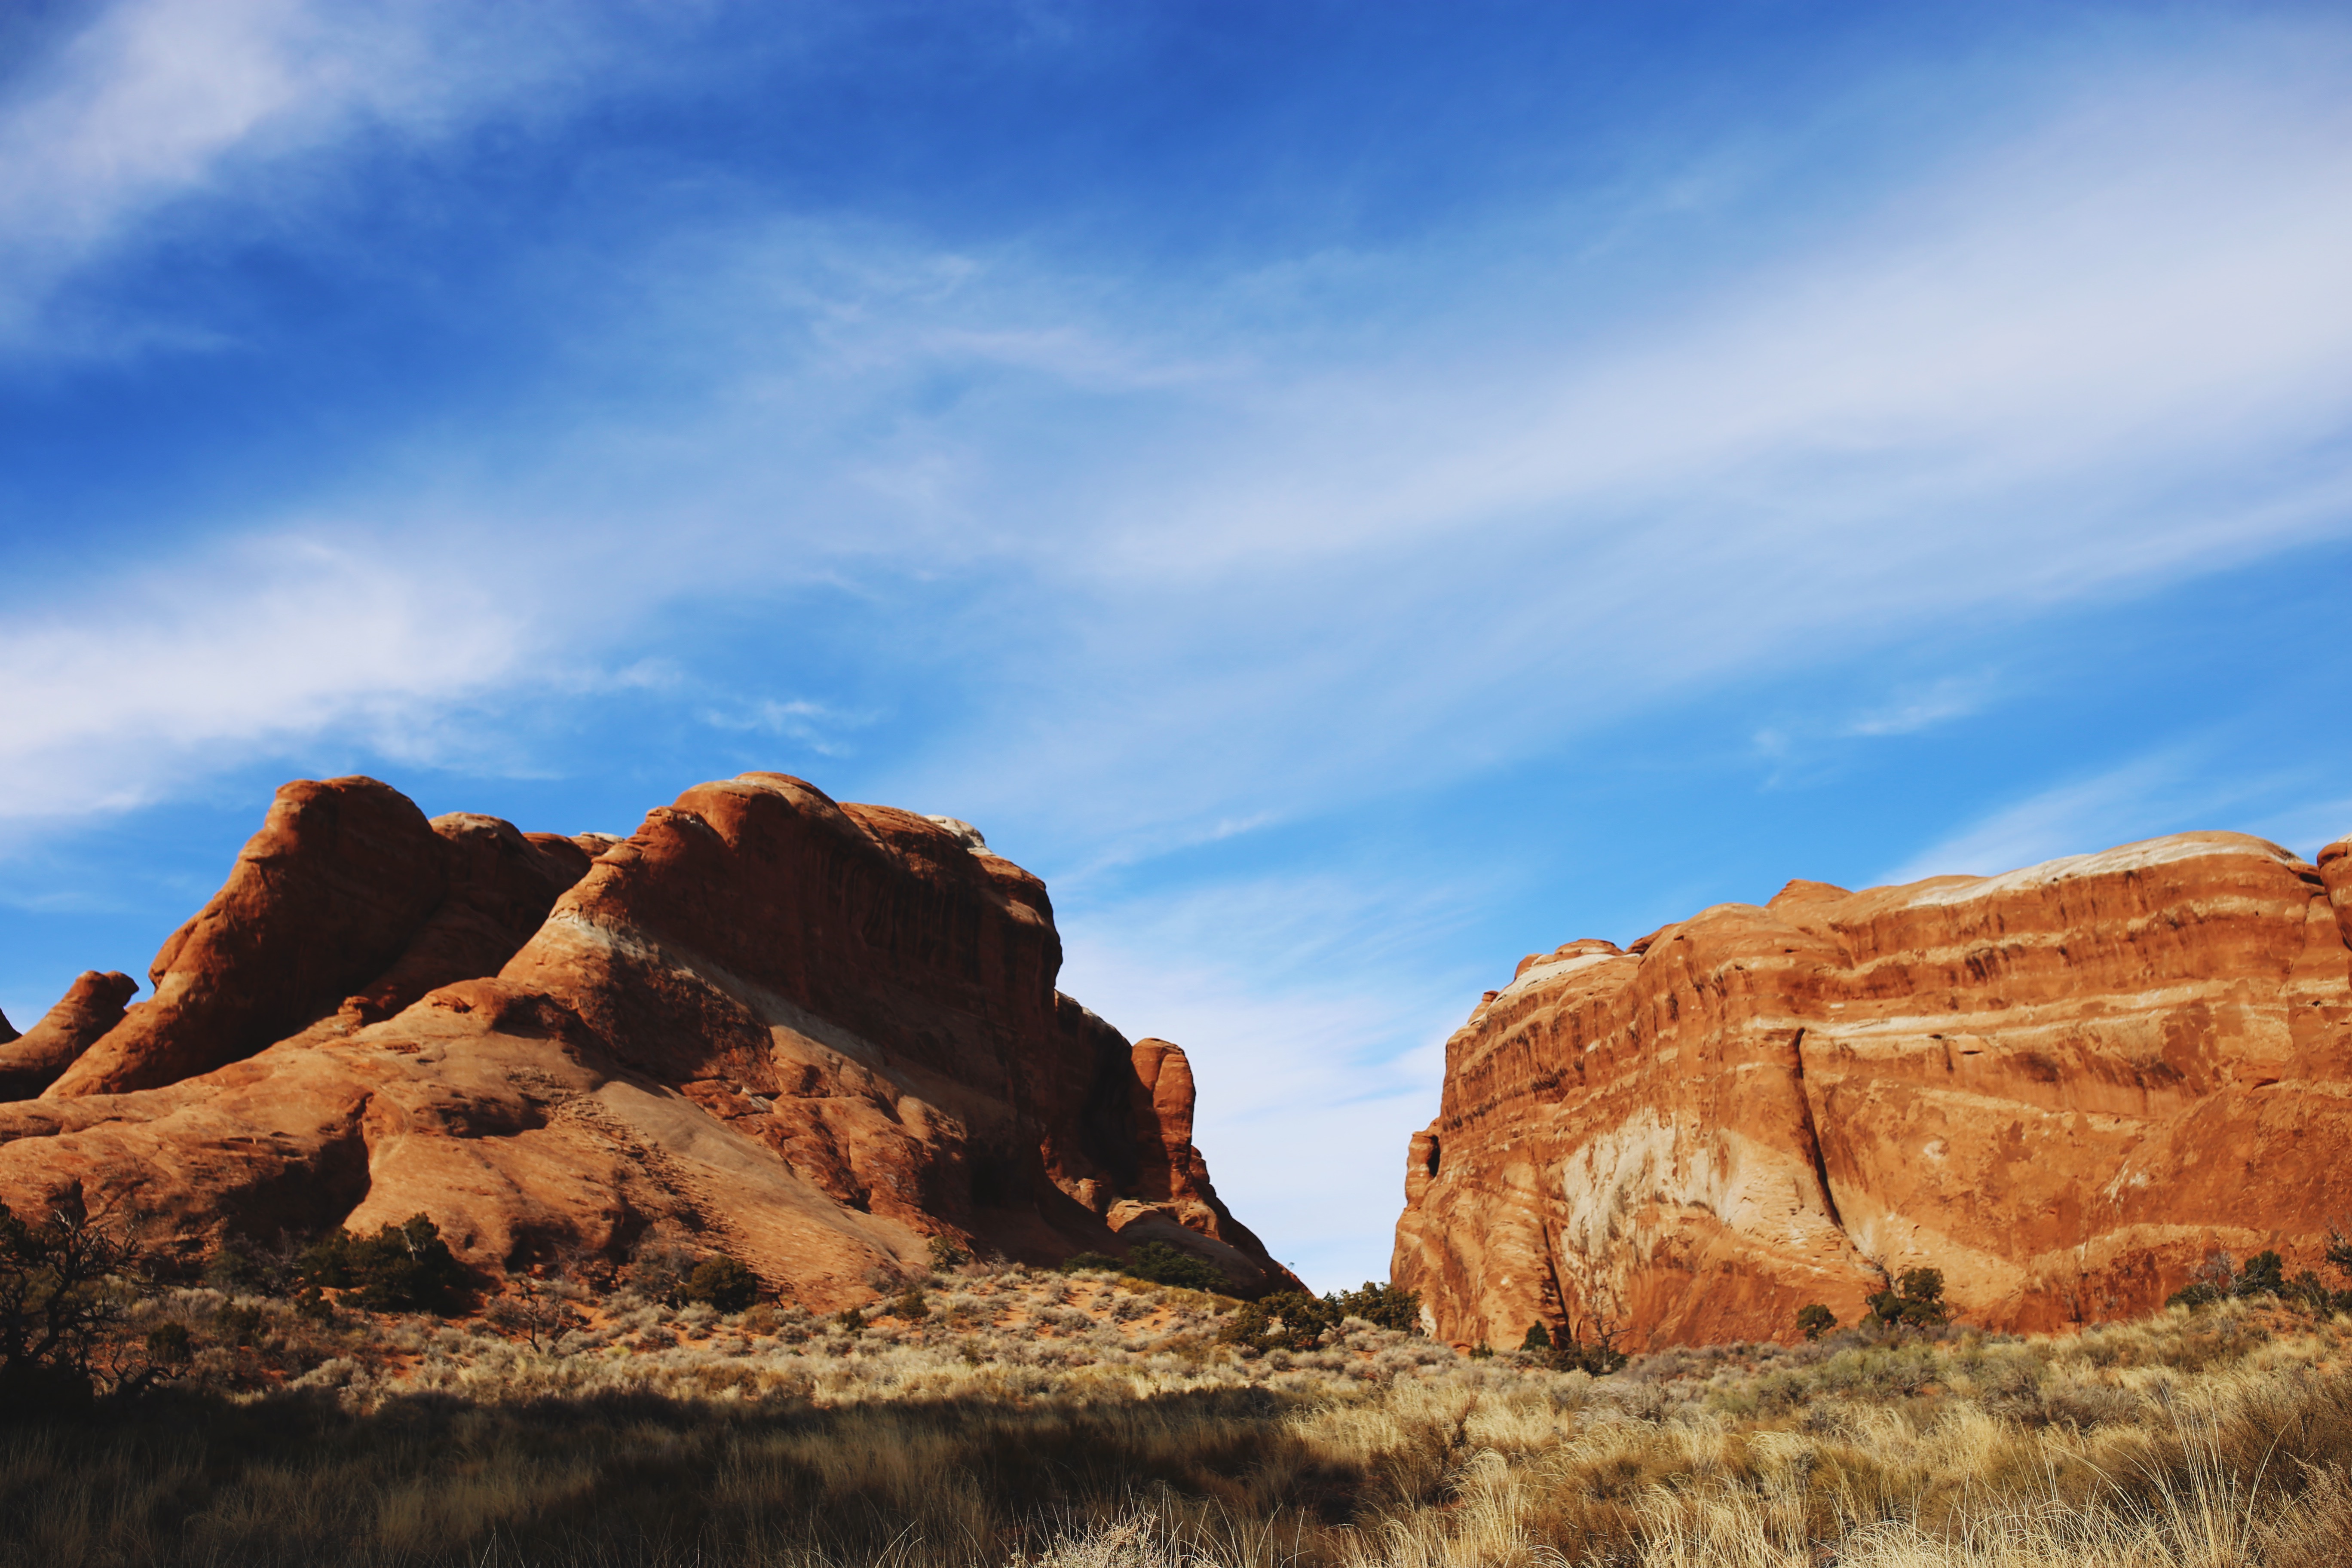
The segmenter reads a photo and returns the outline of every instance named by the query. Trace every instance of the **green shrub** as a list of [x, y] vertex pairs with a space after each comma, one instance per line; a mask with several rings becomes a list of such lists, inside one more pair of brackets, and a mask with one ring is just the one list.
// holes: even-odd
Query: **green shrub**
[[1630, 1358], [1614, 1348], [1612, 1336], [1602, 1337], [1588, 1343], [1571, 1331], [1565, 1339], [1555, 1339], [1548, 1363], [1558, 1371], [1581, 1371], [1594, 1376], [1606, 1376], [1623, 1368]]
[[230, 1295], [265, 1295], [277, 1293], [284, 1283], [273, 1268], [231, 1246], [224, 1246], [206, 1261], [202, 1277], [205, 1284]]
[[935, 1235], [929, 1238], [928, 1249], [930, 1265], [935, 1270], [945, 1271], [963, 1266], [972, 1260], [971, 1252], [947, 1235]]
[[1153, 1283], [1230, 1296], [1234, 1285], [1217, 1267], [1161, 1242], [1147, 1240], [1134, 1246], [1121, 1268], [1127, 1275]]
[[1342, 1314], [1330, 1303], [1298, 1291], [1275, 1293], [1254, 1302], [1244, 1302], [1229, 1316], [1218, 1335], [1220, 1342], [1261, 1352], [1274, 1349], [1307, 1350], [1318, 1347], [1325, 1333], [1338, 1327]]
[[2331, 1290], [2323, 1279], [2314, 1271], [2303, 1270], [2289, 1280], [2281, 1294], [2283, 1300], [2319, 1316], [2326, 1316], [2352, 1306], [2352, 1292], [2337, 1292]]
[[1838, 1325], [1836, 1317], [1824, 1304], [1811, 1303], [1801, 1308], [1796, 1316], [1796, 1325], [1808, 1341], [1818, 1341], [1823, 1334], [1834, 1331]]
[[1898, 1279], [1895, 1289], [1873, 1295], [1867, 1302], [1873, 1318], [1885, 1326], [1899, 1328], [1927, 1329], [1949, 1322], [1952, 1313], [1943, 1300], [1945, 1282], [1940, 1269], [1916, 1268], [1905, 1271]]
[[745, 1310], [756, 1302], [761, 1291], [761, 1280], [747, 1265], [725, 1254], [714, 1254], [698, 1263], [685, 1279], [680, 1291], [687, 1301], [706, 1303], [723, 1314]]
[[2190, 1281], [2167, 1298], [2165, 1305], [2198, 1309], [2242, 1293], [2240, 1288], [2241, 1279], [2231, 1254], [2224, 1249], [2215, 1248], [2208, 1253]]
[[1091, 1251], [1081, 1251], [1062, 1261], [1057, 1269], [1065, 1274], [1089, 1271], [1102, 1271], [1118, 1272], [1123, 1268], [1122, 1259], [1107, 1254]]
[[221, 1306], [214, 1314], [214, 1331], [220, 1338], [232, 1345], [249, 1346], [258, 1339], [265, 1321], [261, 1308], [231, 1303]]
[[2283, 1294], [2286, 1288], [2283, 1258], [2276, 1251], [2266, 1249], [2247, 1259], [2235, 1283], [2233, 1293], [2242, 1298]]
[[1527, 1331], [1520, 1348], [1523, 1352], [1538, 1352], [1548, 1355], [1552, 1348], [1552, 1339], [1547, 1325], [1538, 1319]]
[[1324, 1299], [1338, 1309], [1341, 1316], [1360, 1318], [1381, 1328], [1408, 1333], [1420, 1331], [1420, 1299], [1418, 1293], [1390, 1283], [1365, 1282], [1360, 1289], [1328, 1295]]
[[149, 1330], [143, 1337], [144, 1348], [149, 1363], [157, 1367], [176, 1369], [186, 1365], [193, 1354], [191, 1335], [184, 1324], [166, 1322]]
[[919, 1289], [912, 1289], [892, 1300], [889, 1305], [889, 1313], [906, 1322], [919, 1321], [929, 1317], [930, 1310], [924, 1294]]
[[322, 1305], [321, 1289], [356, 1289], [358, 1304], [372, 1310], [424, 1310], [446, 1315], [455, 1310], [471, 1280], [427, 1215], [420, 1213], [400, 1225], [383, 1225], [374, 1236], [363, 1237], [340, 1229], [306, 1250], [296, 1262], [296, 1275], [304, 1289], [299, 1304], [307, 1309]]

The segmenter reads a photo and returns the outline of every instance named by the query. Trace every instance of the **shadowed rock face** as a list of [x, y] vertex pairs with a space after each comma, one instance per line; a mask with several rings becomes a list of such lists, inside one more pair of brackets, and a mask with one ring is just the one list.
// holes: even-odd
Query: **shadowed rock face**
[[1294, 1284], [1217, 1200], [1190, 1139], [1192, 1088], [1181, 1049], [1157, 1041], [1136, 1047], [1054, 987], [1061, 952], [1043, 883], [981, 846], [976, 831], [884, 807], [840, 805], [797, 778], [754, 773], [689, 791], [625, 840], [527, 835], [488, 816], [423, 817], [397, 791], [364, 778], [288, 785], [218, 896], [158, 955], [156, 1000], [132, 1009], [36, 1100], [0, 1106], [0, 1198], [31, 1201], [74, 1182], [152, 1216], [159, 1235], [192, 1256], [228, 1234], [258, 1238], [432, 1215], [464, 1257], [488, 1266], [621, 1247], [655, 1224], [699, 1234], [819, 1309], [867, 1298], [875, 1268], [920, 1263], [932, 1236], [1040, 1263], [1154, 1235], [1219, 1264], [1246, 1290]]
[[2331, 845], [2315, 868], [2273, 844], [2237, 834], [2200, 833], [2158, 839], [1990, 878], [1948, 878], [1859, 892], [1795, 882], [1765, 906], [1719, 905], [1631, 946], [1586, 940], [1528, 960], [1449, 1041], [1441, 1115], [1412, 1141], [1392, 1272], [1423, 1294], [1434, 1331], [1459, 1342], [1516, 1343], [1537, 1318], [1585, 1331], [1613, 1323], [1626, 1346], [1790, 1336], [1796, 1309], [1819, 1300], [1850, 1322], [1890, 1273], [1937, 1267], [1967, 1321], [2028, 1330], [2144, 1311], [2187, 1280], [2210, 1248], [2281, 1250], [2293, 1270], [2318, 1267], [2329, 1223], [2352, 1213], [2352, 845]]

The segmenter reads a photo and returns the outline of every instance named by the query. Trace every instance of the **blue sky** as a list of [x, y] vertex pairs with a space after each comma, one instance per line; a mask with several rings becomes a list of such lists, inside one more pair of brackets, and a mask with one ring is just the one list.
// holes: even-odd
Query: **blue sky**
[[800, 773], [836, 795], [964, 816], [1052, 884], [1069, 953], [1064, 985], [1128, 1031], [1183, 1042], [1203, 1081], [1200, 1140], [1234, 1206], [1319, 1287], [1384, 1275], [1407, 1133], [1433, 1114], [1443, 1037], [1524, 952], [1654, 925], [1804, 876], [1846, 883], [2008, 867], [2188, 826], [2250, 829], [2306, 853], [2352, 828], [2346, 593], [2352, 569], [2352, 23], [2328, 6], [1344, 4], [341, 5], [20, 5], [0, 18], [0, 999], [22, 1027], [85, 966], [134, 972], [214, 887], [279, 781], [366, 771], [439, 810], [496, 811], [531, 829], [621, 831], [694, 782], [757, 767]]

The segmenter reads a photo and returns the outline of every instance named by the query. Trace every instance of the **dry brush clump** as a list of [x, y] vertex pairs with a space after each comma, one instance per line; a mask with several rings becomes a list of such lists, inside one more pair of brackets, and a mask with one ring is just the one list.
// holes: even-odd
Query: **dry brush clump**
[[285, 1298], [209, 1286], [160, 1291], [125, 1310], [125, 1336], [173, 1327], [188, 1352], [173, 1383], [123, 1408], [0, 1430], [0, 1563], [735, 1563], [1400, 1565], [1554, 1563], [2170, 1568], [2337, 1563], [2352, 1533], [2352, 1321], [2237, 1299], [2063, 1338], [2021, 1339], [1948, 1327], [1848, 1331], [1808, 1343], [1662, 1351], [1600, 1377], [1532, 1352], [1473, 1359], [1411, 1334], [1294, 1302], [1289, 1316], [1100, 1271], [1061, 1275], [968, 1262], [889, 1281], [860, 1312], [822, 1316], [777, 1301], [727, 1312], [688, 1284], [708, 1258], [666, 1255], [619, 1274], [557, 1269], [517, 1277], [463, 1319], [369, 1311], [326, 1294]]

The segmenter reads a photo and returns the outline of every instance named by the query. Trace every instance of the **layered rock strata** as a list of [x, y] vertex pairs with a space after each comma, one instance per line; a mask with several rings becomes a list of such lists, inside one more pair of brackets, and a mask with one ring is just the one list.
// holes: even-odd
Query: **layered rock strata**
[[1905, 1268], [1939, 1268], [1961, 1318], [1997, 1328], [2040, 1329], [2145, 1311], [2189, 1279], [2210, 1251], [2280, 1250], [2293, 1270], [2320, 1267], [2328, 1226], [2352, 1215], [2352, 842], [2329, 846], [2314, 868], [2274, 844], [2238, 834], [2195, 832], [1986, 878], [1949, 877], [1858, 892], [1794, 881], [1765, 906], [1719, 905], [1628, 946], [1588, 939], [1528, 959], [1448, 1042], [1441, 1115], [1412, 1142], [1392, 1273], [1423, 1295], [1432, 1331], [1461, 1343], [1517, 1344], [1533, 1321], [1591, 1337], [1605, 1329], [1624, 1347], [1790, 1336], [1797, 1308], [1819, 1300], [1846, 1321]]
[[68, 1184], [144, 1221], [161, 1243], [193, 1257], [231, 1237], [260, 1241], [431, 1214], [463, 1257], [485, 1268], [625, 1247], [651, 1226], [688, 1233], [743, 1258], [776, 1287], [822, 1310], [870, 1297], [874, 1279], [924, 1260], [931, 1237], [1038, 1263], [1156, 1237], [1219, 1265], [1246, 1292], [1295, 1284], [1218, 1199], [1190, 1137], [1192, 1082], [1180, 1048], [1120, 1034], [1055, 988], [1061, 951], [1045, 887], [960, 823], [834, 801], [803, 780], [756, 773], [690, 790], [626, 839], [525, 835], [491, 817], [424, 816], [389, 786], [362, 778], [287, 785], [219, 894], [157, 955], [154, 993], [80, 1052], [38, 1099], [0, 1106], [0, 1199], [37, 1203]]

